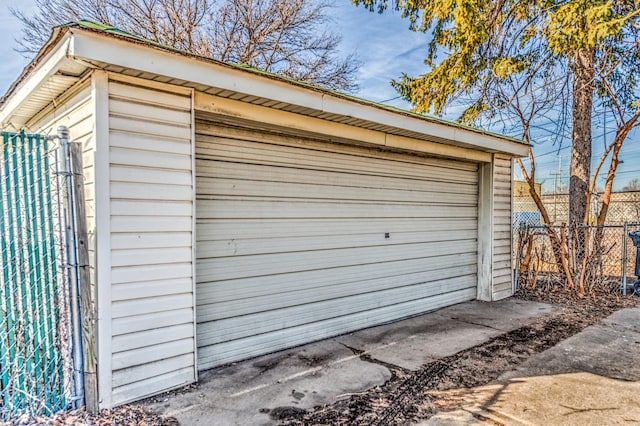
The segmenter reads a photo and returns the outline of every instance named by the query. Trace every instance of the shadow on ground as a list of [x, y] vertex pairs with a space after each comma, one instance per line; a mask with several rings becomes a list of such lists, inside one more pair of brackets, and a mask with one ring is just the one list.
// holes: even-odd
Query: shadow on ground
[[[420, 424], [427, 425], [490, 424], [519, 425], [604, 425], [640, 423], [640, 322], [640, 308], [631, 308], [616, 312], [601, 323], [590, 327], [549, 349], [530, 358], [516, 369], [505, 373], [494, 384], [468, 389], [456, 389], [433, 394], [443, 407], [441, 412]], [[452, 407], [462, 407], [456, 410], [446, 411]]]

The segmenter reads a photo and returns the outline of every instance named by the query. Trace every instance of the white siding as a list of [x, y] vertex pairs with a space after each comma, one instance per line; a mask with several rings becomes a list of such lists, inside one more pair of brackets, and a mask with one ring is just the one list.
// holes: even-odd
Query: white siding
[[62, 125], [67, 126], [70, 132], [70, 141], [83, 143], [83, 172], [85, 180], [85, 190], [87, 223], [91, 268], [91, 282], [95, 286], [95, 210], [94, 157], [95, 142], [94, 135], [94, 115], [90, 84], [87, 82], [74, 90], [77, 92], [65, 101], [55, 106], [50, 113], [28, 124], [31, 131], [37, 133], [53, 135], [57, 134], [57, 128]]
[[494, 155], [493, 182], [493, 248], [492, 252], [493, 260], [492, 270], [493, 286], [493, 300], [503, 299], [512, 295], [512, 279], [513, 275], [512, 266], [512, 215], [511, 211], [512, 177], [512, 161], [511, 157], [500, 155]]
[[196, 122], [197, 309], [199, 369], [242, 359], [476, 298], [478, 164], [395, 153], [229, 127], [205, 121]]
[[116, 405], [195, 381], [195, 356], [193, 298], [193, 206], [191, 96], [109, 81], [109, 143], [111, 254], [112, 405]]

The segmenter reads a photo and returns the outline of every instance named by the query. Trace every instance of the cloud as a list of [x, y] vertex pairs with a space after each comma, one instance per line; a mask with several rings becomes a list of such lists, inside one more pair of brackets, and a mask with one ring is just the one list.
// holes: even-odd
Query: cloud
[[[383, 14], [373, 13], [362, 7], [356, 7], [349, 3], [341, 2], [334, 7], [331, 12], [337, 33], [342, 34], [343, 38], [341, 49], [343, 54], [356, 53], [363, 64], [358, 74], [360, 89], [357, 95], [374, 101], [381, 101], [396, 97], [397, 93], [390, 85], [391, 80], [399, 78], [403, 72], [411, 76], [416, 76], [425, 72], [424, 60], [429, 39], [426, 34], [411, 31], [407, 20], [401, 18], [400, 13], [390, 10]], [[401, 101], [403, 109], [410, 107], [406, 102]]]

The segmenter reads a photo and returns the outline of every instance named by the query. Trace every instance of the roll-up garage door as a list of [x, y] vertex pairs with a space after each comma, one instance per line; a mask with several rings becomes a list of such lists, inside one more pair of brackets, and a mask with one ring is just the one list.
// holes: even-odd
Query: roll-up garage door
[[197, 258], [196, 274], [197, 334], [199, 368], [204, 369], [417, 314], [475, 298], [477, 281], [477, 218], [478, 164], [328, 143], [230, 127], [199, 121], [196, 126]]

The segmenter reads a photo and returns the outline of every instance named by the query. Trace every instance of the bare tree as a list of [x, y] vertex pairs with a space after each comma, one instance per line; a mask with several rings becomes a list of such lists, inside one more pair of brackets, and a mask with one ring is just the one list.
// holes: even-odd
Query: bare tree
[[634, 178], [629, 181], [622, 189], [624, 191], [640, 191], [640, 178]]
[[258, 68], [280, 73], [295, 79], [314, 82], [326, 87], [343, 87], [352, 88], [352, 78], [354, 70], [354, 56], [349, 56], [346, 61], [339, 63], [332, 59], [340, 41], [340, 37], [322, 30], [320, 24], [328, 24], [328, 18], [325, 12], [330, 5], [327, 1], [291, 0], [280, 1], [266, 0], [235, 0], [226, 2], [218, 8], [216, 22], [210, 35], [209, 56], [227, 62], [249, 64]]
[[357, 89], [355, 79], [359, 63], [353, 54], [343, 58], [338, 55], [340, 36], [328, 30], [330, 19], [327, 12], [331, 5], [330, 0], [230, 0], [217, 2], [213, 0], [36, 0], [36, 12], [30, 15], [13, 8], [12, 13], [22, 21], [24, 27], [16, 50], [31, 56], [46, 42], [49, 34], [45, 29], [74, 20], [85, 19], [100, 22], [163, 44], [199, 55], [227, 62], [252, 66], [268, 72], [278, 73], [294, 79], [338, 90], [353, 92]]

